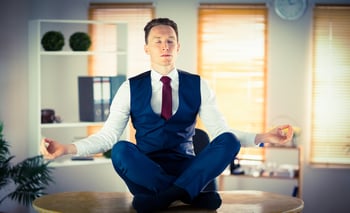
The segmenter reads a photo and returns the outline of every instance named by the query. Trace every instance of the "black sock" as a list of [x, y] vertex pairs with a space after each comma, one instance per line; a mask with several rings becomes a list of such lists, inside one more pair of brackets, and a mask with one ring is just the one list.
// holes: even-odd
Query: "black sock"
[[138, 213], [149, 213], [168, 208], [172, 202], [185, 198], [189, 197], [187, 191], [181, 188], [174, 185], [173, 186], [166, 190], [156, 195], [147, 195], [143, 194], [135, 195], [133, 201], [132, 206], [136, 209]]
[[196, 207], [198, 208], [202, 208], [206, 209], [215, 210], [219, 208], [221, 206], [222, 202], [222, 201], [219, 194], [217, 192], [213, 191], [210, 191], [206, 192], [202, 192], [197, 196], [195, 197], [191, 203], [191, 205]]
[[173, 185], [173, 186], [163, 192], [160, 192], [158, 196], [159, 196], [159, 200], [164, 203], [169, 203], [169, 205], [173, 202], [177, 200], [186, 199], [189, 197], [189, 196], [186, 190], [175, 185]]

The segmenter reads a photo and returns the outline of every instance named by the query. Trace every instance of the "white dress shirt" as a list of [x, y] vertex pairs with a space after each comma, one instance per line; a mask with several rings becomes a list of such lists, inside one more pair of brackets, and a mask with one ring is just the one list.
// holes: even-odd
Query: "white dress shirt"
[[[74, 143], [76, 146], [78, 151], [77, 155], [89, 155], [104, 152], [112, 148], [112, 147], [120, 138], [129, 120], [130, 114], [130, 86], [129, 81], [125, 81], [120, 87], [115, 96], [111, 104], [109, 116], [101, 130], [95, 134]], [[254, 144], [256, 133], [249, 133], [236, 130], [230, 129], [225, 119], [218, 109], [216, 104], [214, 92], [209, 87], [206, 81], [201, 78], [200, 84], [201, 96], [201, 104], [199, 112], [199, 116], [205, 127], [212, 139], [225, 132], [231, 132], [236, 135], [240, 141], [242, 146], [254, 146]], [[151, 106], [154, 112], [160, 116], [162, 99], [162, 87], [163, 85], [160, 79], [162, 75], [152, 69], [151, 74], [152, 95], [151, 100]], [[175, 69], [167, 75], [171, 78], [172, 96], [172, 112], [175, 113], [178, 108], [179, 102], [178, 92], [179, 84], [179, 79], [177, 70]]]

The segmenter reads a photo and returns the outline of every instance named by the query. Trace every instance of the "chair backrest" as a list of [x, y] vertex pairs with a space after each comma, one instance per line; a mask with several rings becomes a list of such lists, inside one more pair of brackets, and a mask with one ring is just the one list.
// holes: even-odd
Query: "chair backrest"
[[[210, 139], [207, 133], [204, 131], [200, 129], [196, 128], [195, 130], [195, 134], [193, 137], [193, 143], [195, 155], [201, 152], [210, 142]], [[217, 186], [215, 178], [214, 180], [210, 181], [207, 185], [203, 190], [204, 191], [215, 191], [217, 190]]]
[[210, 139], [207, 133], [204, 131], [200, 129], [196, 128], [195, 131], [195, 135], [193, 137], [194, 151], [197, 155], [199, 153], [209, 144], [210, 140]]

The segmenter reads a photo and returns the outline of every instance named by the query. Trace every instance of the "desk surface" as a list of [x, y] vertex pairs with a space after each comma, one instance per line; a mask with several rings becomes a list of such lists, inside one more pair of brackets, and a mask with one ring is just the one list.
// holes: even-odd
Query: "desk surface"
[[[110, 192], [64, 192], [66, 193], [61, 193], [46, 195], [36, 199], [33, 203], [33, 206], [35, 210], [41, 213], [54, 213], [58, 212], [67, 213], [75, 212], [76, 213], [93, 213], [91, 212], [102, 213], [116, 212], [121, 213], [132, 213], [137, 212], [131, 207], [132, 195], [128, 193]], [[224, 203], [219, 209], [215, 211], [196, 209], [180, 202], [176, 202], [167, 210], [161, 212], [179, 212], [183, 213], [192, 212], [218, 212], [222, 213], [241, 212], [263, 213], [280, 212], [290, 213], [293, 212], [301, 212], [304, 206], [304, 202], [300, 199], [284, 195], [266, 192], [256, 191], [221, 191], [220, 194]]]

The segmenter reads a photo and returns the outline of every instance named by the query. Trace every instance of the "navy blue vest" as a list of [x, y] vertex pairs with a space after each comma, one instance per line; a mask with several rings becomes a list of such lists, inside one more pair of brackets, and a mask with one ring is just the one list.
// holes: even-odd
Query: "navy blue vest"
[[192, 139], [194, 134], [197, 115], [201, 104], [200, 83], [200, 76], [192, 74], [179, 70], [179, 106], [177, 112], [167, 121], [162, 118], [154, 112], [151, 106], [151, 100], [152, 92], [150, 71], [141, 74], [130, 79], [131, 106], [131, 110], [130, 114], [133, 125], [136, 130], [136, 137], [137, 145], [142, 152], [148, 154], [156, 153], [160, 151], [170, 153], [181, 156], [193, 156], [194, 154]]

